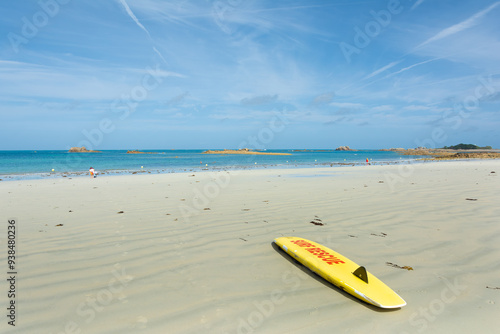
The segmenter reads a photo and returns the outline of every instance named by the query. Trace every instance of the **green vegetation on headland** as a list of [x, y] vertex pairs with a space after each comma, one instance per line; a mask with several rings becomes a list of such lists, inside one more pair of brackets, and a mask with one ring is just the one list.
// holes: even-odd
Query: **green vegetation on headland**
[[492, 147], [490, 146], [480, 147], [476, 145], [472, 144], [466, 144], [460, 143], [460, 144], [452, 146], [444, 146], [443, 149], [461, 150], [465, 150], [484, 149], [492, 149]]

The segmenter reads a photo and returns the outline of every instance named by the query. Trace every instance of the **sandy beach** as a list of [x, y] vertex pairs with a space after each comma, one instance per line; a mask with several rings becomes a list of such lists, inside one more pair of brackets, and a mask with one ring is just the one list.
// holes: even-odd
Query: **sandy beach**
[[[496, 332], [500, 326], [500, 160], [430, 162], [410, 165], [382, 165], [295, 169], [272, 169], [186, 173], [65, 178], [0, 182], [0, 197], [2, 205], [2, 251], [0, 255], [4, 277], [0, 285], [3, 314], [0, 333], [393, 333], [449, 333]], [[376, 309], [344, 293], [292, 261], [272, 244], [273, 239], [281, 236], [298, 236], [321, 243], [364, 266], [406, 300], [408, 306], [392, 311]], [[9, 221], [15, 221], [16, 231], [15, 298], [8, 299], [7, 234]], [[8, 324], [9, 300], [15, 300], [15, 327]]]

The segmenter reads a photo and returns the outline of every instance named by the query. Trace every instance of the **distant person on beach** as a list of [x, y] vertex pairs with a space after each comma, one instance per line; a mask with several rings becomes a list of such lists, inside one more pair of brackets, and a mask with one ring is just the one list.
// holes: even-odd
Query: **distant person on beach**
[[92, 178], [96, 177], [95, 176], [95, 171], [93, 167], [90, 167], [89, 171], [91, 179]]
[[369, 159], [367, 157], [366, 159], [366, 164], [369, 165], [370, 165]]

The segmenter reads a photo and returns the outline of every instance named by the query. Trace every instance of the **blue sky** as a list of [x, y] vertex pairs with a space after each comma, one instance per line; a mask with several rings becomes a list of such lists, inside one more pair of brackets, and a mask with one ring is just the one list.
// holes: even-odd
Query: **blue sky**
[[2, 1], [0, 27], [0, 149], [62, 149], [84, 145], [93, 149], [234, 148], [334, 148], [343, 144], [358, 148], [412, 147], [418, 146], [439, 147], [463, 142], [500, 147], [500, 1], [402, 0], [377, 1], [333, 0], [274, 1], [226, 0], [112, 0], [106, 1], [42, 0], [38, 1]]

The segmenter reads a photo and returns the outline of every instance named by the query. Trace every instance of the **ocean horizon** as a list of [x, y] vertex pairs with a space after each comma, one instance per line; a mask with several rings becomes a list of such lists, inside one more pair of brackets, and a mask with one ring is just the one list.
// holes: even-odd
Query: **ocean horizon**
[[285, 168], [354, 165], [366, 164], [366, 158], [373, 164], [390, 164], [416, 162], [416, 157], [401, 155], [396, 152], [365, 149], [354, 151], [339, 151], [323, 149], [270, 149], [261, 151], [269, 153], [287, 153], [291, 155], [259, 155], [229, 154], [202, 154], [208, 149], [165, 149], [145, 150], [141, 152], [150, 152], [154, 154], [131, 154], [124, 150], [103, 150], [99, 153], [70, 153], [66, 150], [24, 150], [0, 151], [0, 180], [33, 179], [51, 177], [70, 177], [88, 175], [89, 168], [93, 167], [99, 176], [106, 175], [148, 173], [167, 173], [205, 171], [249, 169], [262, 168]]

